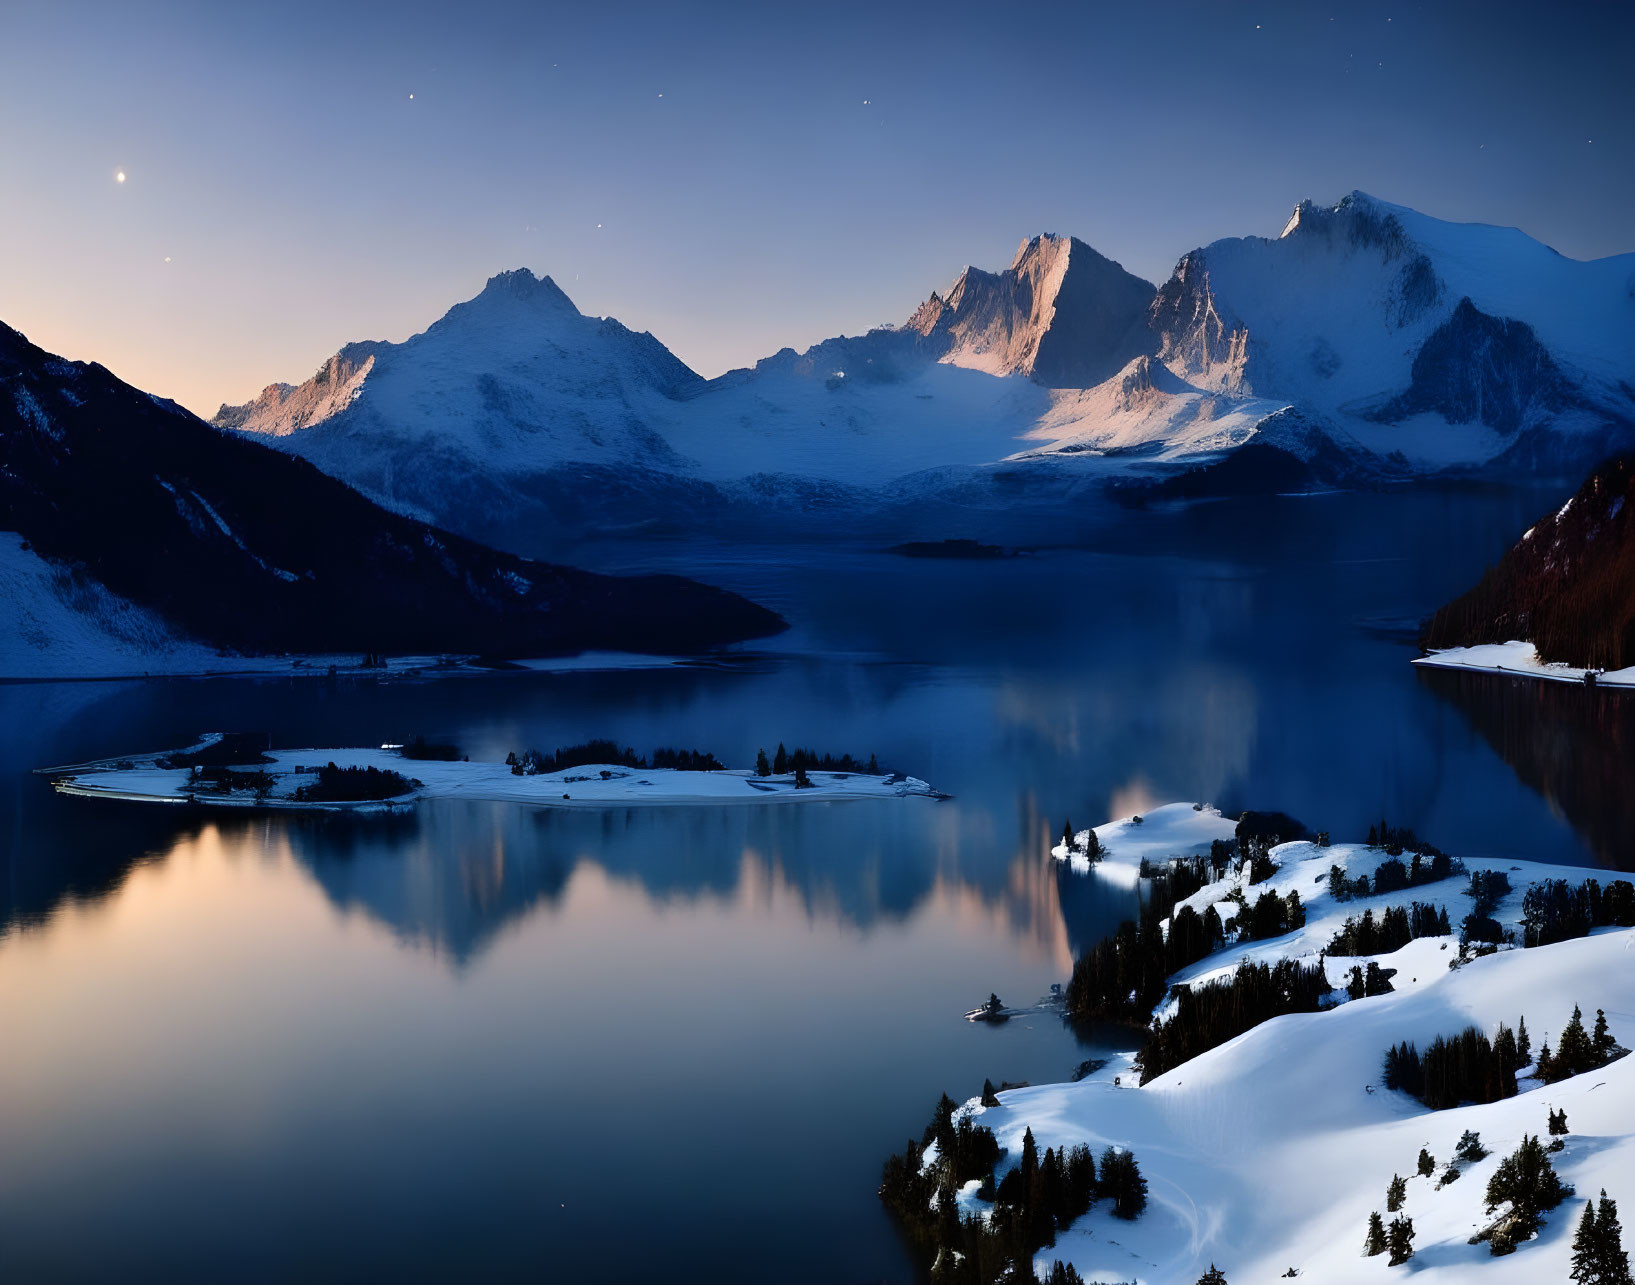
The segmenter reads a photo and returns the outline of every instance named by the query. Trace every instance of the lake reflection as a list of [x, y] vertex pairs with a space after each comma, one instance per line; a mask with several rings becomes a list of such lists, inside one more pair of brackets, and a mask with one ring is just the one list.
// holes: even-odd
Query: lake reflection
[[[974, 1094], [984, 1079], [1054, 1080], [1130, 1034], [1108, 1030], [1081, 1041], [1049, 1018], [974, 1028], [959, 1016], [991, 991], [1025, 1004], [1066, 978], [1073, 957], [1133, 911], [1132, 893], [1057, 869], [1047, 851], [1067, 816], [1080, 826], [1172, 798], [1282, 808], [1337, 835], [1361, 834], [1382, 812], [1452, 851], [1582, 862], [1618, 856], [1621, 743], [1547, 700], [1525, 718], [1477, 685], [1452, 697], [1409, 667], [1411, 622], [1466, 584], [1533, 514], [1538, 497], [1390, 495], [1130, 516], [1128, 549], [1051, 553], [997, 564], [912, 563], [859, 549], [819, 561], [708, 554], [704, 573], [776, 603], [797, 625], [775, 648], [725, 665], [596, 674], [501, 675], [444, 681], [216, 681], [0, 686], [0, 1280], [445, 1279], [909, 1281], [912, 1269], [873, 1196], [882, 1157], [923, 1125], [938, 1093]], [[930, 779], [953, 800], [571, 812], [443, 801], [400, 818], [207, 817], [57, 797], [31, 767], [174, 745], [216, 728], [269, 730], [281, 745], [368, 744], [423, 731], [485, 757], [608, 735], [645, 751], [661, 744], [704, 747], [735, 763], [782, 742], [868, 755]]]

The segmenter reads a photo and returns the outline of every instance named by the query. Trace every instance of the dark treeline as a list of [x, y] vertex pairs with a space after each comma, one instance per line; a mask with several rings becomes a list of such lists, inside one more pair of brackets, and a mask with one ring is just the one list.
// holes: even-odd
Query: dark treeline
[[455, 744], [430, 742], [422, 735], [416, 735], [403, 744], [399, 752], [403, 758], [421, 761], [460, 761], [463, 756], [459, 747]]
[[577, 745], [560, 748], [549, 754], [530, 749], [519, 755], [512, 752], [506, 760], [516, 775], [530, 775], [555, 772], [586, 765], [622, 766], [636, 770], [657, 769], [675, 769], [699, 771], [721, 771], [724, 765], [712, 754], [693, 749], [657, 748], [650, 759], [639, 755], [633, 748], [619, 746], [616, 742], [605, 739], [594, 739]]
[[1245, 960], [1231, 977], [1175, 990], [1177, 1009], [1167, 1021], [1155, 1023], [1148, 1041], [1137, 1058], [1142, 1084], [1269, 1019], [1285, 1014], [1316, 1011], [1330, 990], [1323, 964], [1304, 965], [1292, 960], [1281, 960], [1270, 966]]
[[1406, 908], [1399, 906], [1386, 907], [1377, 921], [1371, 910], [1366, 910], [1360, 918], [1348, 918], [1327, 946], [1327, 954], [1335, 956], [1366, 956], [1392, 953], [1416, 938], [1451, 935], [1451, 926], [1445, 909], [1416, 901]]
[[826, 752], [820, 755], [815, 750], [798, 748], [789, 752], [781, 742], [770, 761], [763, 749], [757, 753], [756, 772], [761, 777], [794, 773], [798, 775], [810, 770], [880, 775], [882, 771], [874, 754], [870, 755], [866, 762], [847, 754], [836, 755]]
[[[1229, 936], [1213, 904], [1202, 913], [1178, 904], [1211, 883], [1248, 869], [1251, 883], [1266, 879], [1278, 868], [1268, 855], [1279, 836], [1263, 832], [1258, 818], [1268, 817], [1295, 828], [1299, 824], [1280, 814], [1247, 814], [1239, 826], [1242, 838], [1213, 841], [1209, 856], [1177, 857], [1163, 863], [1142, 862], [1141, 875], [1147, 891], [1139, 921], [1126, 921], [1112, 937], [1103, 939], [1076, 960], [1066, 994], [1067, 1014], [1078, 1020], [1114, 1020], [1146, 1024], [1155, 1005], [1163, 998], [1168, 977], [1222, 948]], [[1266, 889], [1251, 903], [1244, 897], [1233, 924], [1236, 941], [1252, 941], [1278, 936], [1304, 926], [1306, 914], [1296, 891], [1283, 898]], [[1171, 919], [1167, 938], [1161, 923], [1167, 916]]]
[[1464, 862], [1441, 853], [1425, 854], [1413, 852], [1406, 864], [1396, 855], [1378, 864], [1372, 882], [1367, 875], [1360, 875], [1354, 880], [1348, 879], [1343, 869], [1337, 865], [1330, 866], [1329, 892], [1338, 902], [1373, 895], [1385, 895], [1441, 881], [1454, 875], [1465, 873]]
[[1587, 935], [1595, 927], [1615, 926], [1626, 927], [1635, 926], [1635, 886], [1626, 880], [1615, 880], [1603, 889], [1598, 880], [1591, 879], [1575, 886], [1559, 879], [1540, 882], [1529, 887], [1523, 898], [1523, 944], [1528, 947], [1550, 944]]
[[1409, 827], [1393, 827], [1383, 817], [1378, 823], [1371, 825], [1366, 840], [1367, 846], [1381, 848], [1391, 857], [1401, 857], [1405, 852], [1430, 857], [1442, 857], [1447, 860], [1446, 854], [1429, 842], [1421, 839]]
[[[879, 1196], [931, 1268], [931, 1279], [941, 1285], [995, 1285], [999, 1282], [1032, 1283], [1031, 1258], [1099, 1199], [1109, 1201], [1115, 1216], [1134, 1219], [1146, 1206], [1146, 1184], [1132, 1153], [1107, 1147], [1098, 1166], [1086, 1145], [1039, 1153], [1031, 1130], [1025, 1131], [1020, 1161], [995, 1183], [997, 1167], [1004, 1156], [991, 1131], [963, 1115], [955, 1121], [956, 1105], [945, 1094], [921, 1139], [885, 1162]], [[991, 1203], [990, 1217], [960, 1216], [955, 1193], [973, 1179], [981, 1182], [980, 1198]], [[1049, 1279], [1073, 1283], [1078, 1277], [1066, 1269]], [[922, 1165], [925, 1150], [935, 1142], [935, 1159]]]
[[1526, 1062], [1514, 1030], [1501, 1023], [1496, 1038], [1491, 1041], [1478, 1027], [1470, 1026], [1453, 1038], [1438, 1036], [1421, 1054], [1412, 1042], [1403, 1042], [1387, 1050], [1384, 1061], [1384, 1081], [1387, 1087], [1409, 1093], [1434, 1110], [1448, 1109], [1464, 1103], [1489, 1103], [1516, 1095], [1516, 1073]]
[[417, 784], [395, 771], [373, 767], [338, 767], [333, 761], [317, 769], [314, 783], [296, 788], [291, 797], [305, 802], [351, 802], [384, 800], [408, 793]]

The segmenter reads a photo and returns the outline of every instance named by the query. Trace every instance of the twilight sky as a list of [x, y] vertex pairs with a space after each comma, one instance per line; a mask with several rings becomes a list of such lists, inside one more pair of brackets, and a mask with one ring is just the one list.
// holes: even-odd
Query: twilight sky
[[505, 267], [550, 273], [584, 310], [650, 330], [703, 374], [903, 317], [967, 263], [1004, 267], [1021, 238], [1041, 230], [1075, 234], [1155, 282], [1184, 251], [1225, 235], [1276, 235], [1298, 198], [1332, 201], [1355, 187], [1445, 218], [1517, 225], [1575, 258], [1635, 250], [1635, 4], [1184, 3], [1137, 5], [898, 3], [801, 5], [457, 3], [0, 3], [0, 319], [65, 356], [91, 360], [205, 415], [276, 380], [301, 381], [346, 340], [408, 337]]

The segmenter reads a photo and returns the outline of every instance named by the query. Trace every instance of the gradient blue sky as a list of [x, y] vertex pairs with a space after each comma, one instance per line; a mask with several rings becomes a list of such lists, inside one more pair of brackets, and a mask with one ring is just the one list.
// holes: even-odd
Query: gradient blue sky
[[1298, 198], [1330, 201], [1356, 187], [1446, 218], [1515, 224], [1576, 258], [1635, 250], [1635, 3], [1588, 4], [714, 5], [59, 3], [0, 0], [0, 318], [69, 357], [99, 360], [132, 382], [207, 414], [276, 380], [300, 381], [346, 340], [408, 337], [503, 268], [524, 265], [556, 278], [582, 308], [651, 331], [703, 374], [902, 317], [967, 263], [1002, 267], [1026, 234], [1070, 231], [1155, 282], [1190, 248], [1227, 235], [1275, 235]]

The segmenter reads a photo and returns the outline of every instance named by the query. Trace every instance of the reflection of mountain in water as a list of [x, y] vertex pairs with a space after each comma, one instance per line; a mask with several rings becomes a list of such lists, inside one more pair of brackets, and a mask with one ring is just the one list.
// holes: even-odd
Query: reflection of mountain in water
[[[557, 904], [579, 862], [592, 860], [615, 879], [633, 882], [659, 903], [749, 897], [774, 883], [800, 897], [811, 920], [840, 922], [864, 929], [909, 918], [930, 899], [942, 897], [974, 904], [1060, 961], [1065, 939], [1054, 869], [1039, 832], [1018, 843], [1015, 856], [970, 870], [960, 860], [961, 848], [988, 852], [993, 819], [948, 808], [868, 802], [837, 806], [637, 809], [605, 812], [555, 811], [449, 801], [422, 806], [412, 815], [392, 819], [302, 818], [279, 824], [293, 852], [333, 902], [387, 924], [403, 940], [464, 965], [481, 952], [511, 923]], [[971, 829], [976, 843], [961, 845], [961, 829]]]
[[1419, 681], [1461, 711], [1473, 727], [1509, 765], [1521, 781], [1539, 794], [1575, 828], [1593, 853], [1608, 866], [1622, 870], [1635, 869], [1635, 851], [1629, 839], [1635, 832], [1635, 735], [1635, 697], [1605, 689], [1590, 689], [1578, 685], [1418, 668]]

